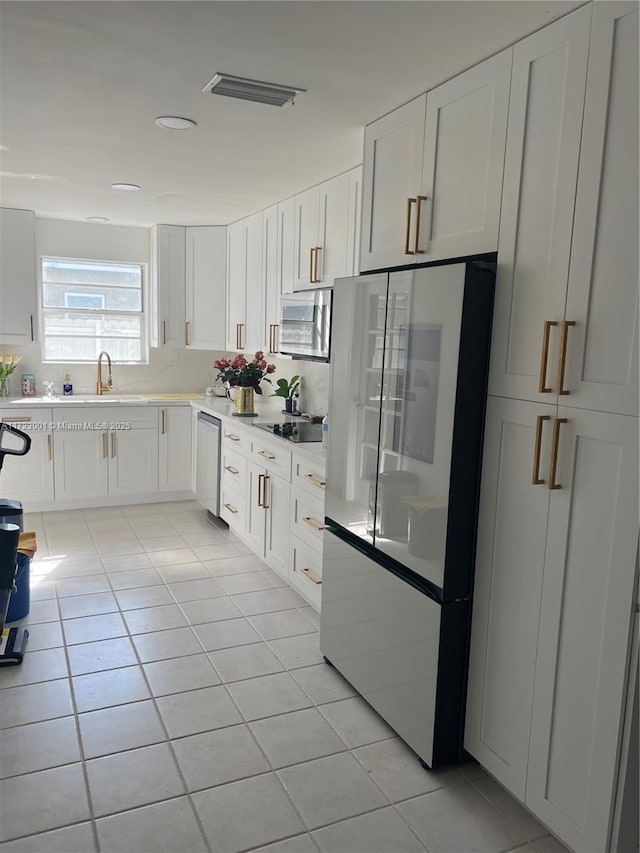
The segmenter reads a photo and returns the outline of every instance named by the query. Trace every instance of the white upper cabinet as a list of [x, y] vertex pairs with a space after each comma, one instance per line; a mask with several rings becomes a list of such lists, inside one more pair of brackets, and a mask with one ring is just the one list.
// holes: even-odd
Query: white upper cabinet
[[265, 315], [265, 331], [262, 339], [266, 344], [265, 352], [270, 355], [277, 354], [277, 347], [280, 301], [279, 250], [279, 235], [278, 231], [279, 219], [278, 212], [279, 206], [275, 205], [263, 211], [263, 243], [264, 265]]
[[36, 341], [36, 306], [37, 300], [35, 234], [35, 216], [34, 211], [0, 208], [0, 344], [16, 345], [27, 344]]
[[362, 227], [360, 268], [364, 271], [410, 263], [414, 260], [406, 254], [410, 236], [410, 199], [416, 197], [421, 183], [426, 103], [427, 96], [423, 95], [367, 126], [365, 130], [362, 205]]
[[512, 57], [514, 51], [510, 48], [450, 80], [427, 94], [424, 151], [420, 197], [417, 202], [411, 231], [417, 235], [413, 249], [416, 253], [415, 262], [489, 252], [497, 250]]
[[246, 233], [243, 219], [227, 226], [227, 340], [226, 349], [240, 351], [243, 347], [245, 323], [246, 287]]
[[336, 278], [352, 275], [354, 266], [354, 231], [359, 214], [359, 182], [357, 169], [339, 175], [295, 197], [294, 278], [294, 291], [332, 286]]
[[289, 294], [294, 292], [295, 240], [295, 197], [292, 197], [278, 204], [278, 235], [277, 258], [277, 272], [281, 294]]
[[226, 226], [199, 226], [186, 228], [186, 345], [192, 349], [220, 350], [225, 348], [226, 319]]
[[586, 5], [513, 46], [513, 63], [498, 252], [498, 261], [489, 386], [490, 394], [549, 402], [557, 400], [557, 378], [569, 263], [588, 59], [591, 4]]
[[243, 338], [243, 349], [249, 353], [264, 349], [266, 344], [265, 315], [265, 274], [263, 244], [263, 212], [261, 211], [244, 220], [246, 237], [246, 283], [245, 332]]
[[591, 42], [566, 307], [566, 320], [576, 324], [568, 329], [564, 390], [570, 391], [561, 398], [563, 405], [627, 414], [638, 414], [638, 185], [638, 124], [638, 7], [636, 3], [594, 3]]
[[358, 275], [360, 270], [360, 244], [362, 201], [363, 171], [362, 166], [357, 166], [349, 172], [349, 206], [347, 222], [348, 231], [347, 240], [346, 275]]
[[164, 225], [156, 225], [151, 230], [152, 287], [151, 292], [152, 319], [151, 324], [151, 346], [158, 347], [183, 348], [186, 344], [186, 281], [185, 277], [186, 251], [186, 234], [184, 226]]

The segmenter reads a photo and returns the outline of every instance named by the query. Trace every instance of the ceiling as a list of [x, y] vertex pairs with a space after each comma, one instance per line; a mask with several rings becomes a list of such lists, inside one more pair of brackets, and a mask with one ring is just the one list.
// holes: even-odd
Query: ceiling
[[[227, 224], [361, 163], [364, 125], [581, 4], [556, 0], [485, 0], [318, 2], [304, 0], [247, 2], [129, 0], [125, 2], [32, 2], [4, 0], [0, 3], [0, 205], [34, 210], [38, 216], [74, 220], [103, 215], [113, 223], [146, 226], [159, 222], [185, 225]], [[308, 89], [294, 105], [281, 108], [213, 96], [201, 91], [216, 71]], [[196, 120], [197, 127], [188, 131], [163, 130], [153, 123], [160, 115], [178, 115]], [[113, 182], [139, 183], [142, 191], [128, 194], [110, 189]]]

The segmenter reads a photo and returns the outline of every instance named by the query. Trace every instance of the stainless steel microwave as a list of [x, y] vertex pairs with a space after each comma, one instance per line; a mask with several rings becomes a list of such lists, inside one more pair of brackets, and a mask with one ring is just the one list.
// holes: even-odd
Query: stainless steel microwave
[[278, 353], [298, 359], [329, 362], [330, 354], [332, 288], [282, 295], [281, 303]]

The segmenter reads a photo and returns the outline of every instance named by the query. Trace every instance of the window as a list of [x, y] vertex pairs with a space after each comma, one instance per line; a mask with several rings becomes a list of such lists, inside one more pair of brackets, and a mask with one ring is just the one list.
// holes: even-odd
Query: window
[[102, 350], [108, 351], [113, 360], [120, 362], [147, 363], [146, 327], [144, 311], [143, 286], [143, 265], [60, 258], [43, 257], [42, 265], [43, 361], [94, 362]]

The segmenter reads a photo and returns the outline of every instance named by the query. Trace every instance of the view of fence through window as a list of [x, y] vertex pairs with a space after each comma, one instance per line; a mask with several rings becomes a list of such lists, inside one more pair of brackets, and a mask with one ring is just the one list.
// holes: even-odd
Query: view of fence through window
[[42, 258], [43, 360], [48, 361], [95, 361], [102, 350], [106, 350], [114, 360], [121, 362], [146, 362], [146, 332], [143, 293], [143, 265], [56, 258]]

